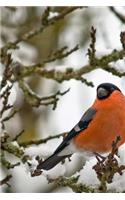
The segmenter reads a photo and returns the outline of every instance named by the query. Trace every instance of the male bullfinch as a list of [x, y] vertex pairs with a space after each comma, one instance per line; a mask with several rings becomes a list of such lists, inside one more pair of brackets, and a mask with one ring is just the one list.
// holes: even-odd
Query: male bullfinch
[[85, 153], [105, 153], [111, 150], [113, 139], [114, 141], [118, 135], [121, 139], [119, 143], [119, 146], [125, 142], [125, 97], [122, 93], [120, 89], [116, 86], [110, 83], [101, 83], [97, 88], [97, 97], [95, 101], [91, 107], [86, 111], [80, 120], [75, 126], [67, 135], [62, 142], [51, 156], [43, 162], [41, 161], [37, 167], [36, 171], [42, 169], [49, 170], [59, 163], [61, 161], [67, 157], [78, 151]]

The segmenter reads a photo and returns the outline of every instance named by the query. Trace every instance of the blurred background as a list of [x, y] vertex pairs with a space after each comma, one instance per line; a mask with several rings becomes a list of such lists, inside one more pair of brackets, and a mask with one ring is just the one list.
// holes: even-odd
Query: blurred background
[[[69, 56], [63, 59], [47, 64], [46, 67], [50, 68], [55, 68], [61, 70], [70, 67], [78, 69], [88, 63], [87, 50], [90, 43], [90, 30], [92, 25], [97, 29], [96, 40], [96, 47], [98, 58], [109, 53], [114, 49], [120, 50], [122, 47], [120, 41], [120, 32], [125, 30], [125, 25], [116, 17], [109, 7], [89, 7], [85, 9], [79, 9], [70, 14], [53, 26], [48, 27], [42, 34], [39, 34], [26, 41], [19, 44], [19, 49], [13, 51], [12, 56], [14, 60], [20, 62], [24, 65], [31, 65], [37, 63], [41, 63], [52, 50], [61, 48], [65, 45], [72, 49], [78, 43], [80, 47], [79, 50], [73, 53]], [[23, 129], [25, 130], [20, 139], [20, 141], [28, 141], [32, 139], [46, 138], [50, 135], [58, 134], [69, 131], [77, 123], [84, 112], [93, 102], [95, 98], [97, 85], [103, 82], [110, 82], [115, 84], [118, 86], [125, 92], [125, 78], [120, 78], [112, 75], [112, 74], [100, 69], [97, 69], [84, 76], [88, 80], [93, 82], [95, 87], [89, 87], [79, 81], [75, 80], [65, 81], [61, 84], [49, 79], [44, 79], [34, 75], [27, 79], [29, 85], [32, 89], [34, 91], [41, 96], [46, 96], [54, 93], [59, 90], [64, 91], [70, 87], [70, 91], [65, 95], [60, 98], [56, 110], [53, 111], [51, 106], [46, 107], [42, 106], [38, 108], [32, 108], [24, 99], [22, 91], [19, 88], [17, 84], [15, 84], [16, 98], [14, 105], [15, 108], [21, 108], [21, 111], [7, 123], [7, 129], [13, 136], [18, 132]], [[24, 34], [38, 26], [41, 22], [41, 15], [44, 11], [46, 7], [1, 7], [1, 46], [3, 46], [9, 41], [13, 42], [14, 41]], [[11, 170], [13, 177], [11, 180], [11, 188], [7, 191], [5, 187], [2, 191], [15, 192], [71, 192], [71, 190], [67, 188], [61, 188], [55, 189], [53, 184], [48, 184], [46, 178], [42, 176], [38, 177], [32, 178], [27, 174], [26, 167], [22, 165]], [[63, 138], [52, 140], [43, 145], [35, 146], [27, 148], [26, 152], [30, 155], [34, 156], [39, 154], [45, 157], [49, 156], [53, 152]], [[74, 155], [73, 161], [70, 163], [66, 162], [66, 175], [69, 176], [75, 172], [80, 165], [81, 161], [77, 155]], [[113, 64], [122, 71], [124, 70], [125, 60], [121, 60]], [[64, 7], [51, 7], [51, 15], [61, 12]], [[125, 7], [117, 7], [116, 10], [123, 15], [125, 12]]]

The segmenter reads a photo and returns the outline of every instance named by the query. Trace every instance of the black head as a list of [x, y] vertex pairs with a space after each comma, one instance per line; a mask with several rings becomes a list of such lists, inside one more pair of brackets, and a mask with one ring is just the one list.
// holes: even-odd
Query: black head
[[118, 87], [113, 84], [109, 83], [104, 83], [100, 84], [97, 88], [97, 98], [101, 100], [105, 99], [111, 95], [112, 93], [112, 92], [116, 91], [116, 90], [121, 92], [121, 91]]

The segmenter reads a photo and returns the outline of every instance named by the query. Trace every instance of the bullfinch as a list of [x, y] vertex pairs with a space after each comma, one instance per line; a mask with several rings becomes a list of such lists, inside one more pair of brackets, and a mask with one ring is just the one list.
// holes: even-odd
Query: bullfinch
[[114, 141], [118, 135], [121, 139], [119, 143], [119, 146], [125, 142], [125, 97], [119, 88], [113, 84], [109, 83], [101, 83], [97, 88], [97, 96], [95, 101], [91, 107], [85, 112], [78, 123], [74, 127], [67, 135], [62, 142], [51, 156], [44, 161], [40, 161], [35, 171], [39, 171], [42, 169], [49, 170], [55, 166], [61, 161], [70, 156], [74, 153], [79, 151], [83, 153], [103, 153], [110, 152], [112, 145], [113, 139]]

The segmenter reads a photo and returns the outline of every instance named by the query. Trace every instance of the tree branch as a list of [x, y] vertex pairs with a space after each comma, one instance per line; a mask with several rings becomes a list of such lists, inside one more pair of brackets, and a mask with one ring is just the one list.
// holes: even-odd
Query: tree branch
[[8, 183], [8, 182], [12, 177], [12, 175], [7, 175], [4, 179], [0, 181], [0, 185], [4, 185], [5, 184], [9, 186], [10, 186]]
[[120, 36], [120, 40], [123, 48], [125, 51], [125, 31], [124, 31], [122, 32], [121, 32]]
[[102, 192], [107, 192], [107, 183], [112, 183], [114, 175], [117, 173], [119, 173], [121, 175], [123, 174], [123, 170], [125, 170], [125, 165], [120, 165], [119, 167], [119, 164], [115, 156], [119, 155], [118, 154], [118, 143], [120, 140], [120, 136], [117, 136], [116, 140], [112, 142], [112, 149], [110, 153], [106, 157], [99, 155], [101, 154], [95, 153], [97, 160], [96, 166], [95, 164], [93, 167], [93, 168], [95, 171], [100, 182], [99, 189]]
[[67, 187], [71, 188], [74, 192], [79, 193], [85, 192], [87, 193], [91, 193], [95, 192], [95, 190], [83, 184], [79, 183], [77, 183], [79, 176], [78, 177], [74, 177], [68, 178], [64, 177], [60, 177], [56, 179], [50, 179], [48, 178], [49, 183], [53, 183], [52, 182], [57, 186], [55, 187], [61, 187], [59, 186], [63, 187]]
[[[4, 152], [5, 151], [17, 157], [18, 158], [20, 158], [23, 163], [28, 162], [26, 161], [31, 159], [30, 156], [26, 155], [25, 154], [24, 149], [20, 148], [21, 147], [17, 145], [17, 146], [11, 141], [3, 141], [1, 144], [1, 150], [3, 154]], [[10, 140], [10, 137], [9, 138]]]
[[[58, 21], [62, 19], [66, 16], [71, 13], [77, 9], [81, 8], [85, 8], [83, 7], [78, 6], [76, 7], [68, 7], [64, 8], [64, 9], [61, 13], [60, 12], [58, 16], [55, 16], [47, 20], [46, 23], [41, 23], [41, 25], [33, 30], [32, 30], [27, 33], [26, 33], [14, 42], [10, 42], [5, 45], [2, 49], [1, 51], [4, 56], [5, 51], [6, 53], [8, 49], [11, 49], [16, 48], [16, 45], [21, 42], [24, 41], [25, 41], [39, 34], [40, 33], [41, 33], [48, 27], [55, 24]], [[46, 10], [45, 11], [46, 13]]]
[[116, 17], [123, 23], [125, 23], [125, 16], [116, 11], [116, 9], [115, 8], [111, 6], [110, 8], [109, 6], [109, 8]]
[[84, 78], [82, 76], [87, 73], [91, 72], [91, 71], [99, 68], [110, 72], [117, 76], [125, 76], [125, 73], [123, 73], [117, 72], [113, 67], [113, 69], [108, 66], [109, 63], [118, 61], [119, 60], [124, 58], [125, 56], [125, 51], [123, 50], [119, 50], [121, 51], [114, 50], [114, 51], [107, 55], [100, 58], [95, 58], [94, 61], [93, 65], [86, 65], [78, 69], [68, 68], [64, 71], [54, 70], [56, 69], [49, 70], [42, 68], [40, 68], [40, 65], [27, 66], [23, 66], [19, 63], [16, 63], [16, 65], [14, 65], [14, 70], [13, 72], [17, 80], [31, 75], [34, 73], [45, 78], [52, 79], [60, 83], [67, 80], [74, 79], [79, 80], [86, 83], [89, 86], [93, 86], [93, 82], [89, 82]]
[[13, 169], [15, 167], [20, 165], [20, 162], [14, 163], [16, 164], [13, 164], [6, 159], [3, 151], [2, 150], [0, 157], [0, 161], [5, 168], [9, 170], [9, 169]]
[[55, 61], [55, 60], [64, 58], [68, 56], [79, 49], [79, 47], [77, 44], [75, 47], [70, 50], [67, 50], [67, 48], [69, 47], [65, 46], [60, 49], [56, 51], [51, 53], [43, 62], [44, 63], [40, 64], [40, 68], [43, 64], [43, 66], [47, 63]]
[[37, 145], [45, 143], [50, 140], [53, 139], [58, 138], [62, 136], [64, 137], [67, 133], [63, 133], [59, 134], [47, 137], [47, 138], [37, 140], [33, 140], [25, 142], [19, 142], [19, 145], [25, 147], [27, 147], [31, 145]]
[[89, 61], [90, 65], [94, 65], [93, 64], [95, 61], [95, 55], [96, 51], [95, 47], [96, 39], [96, 30], [92, 25], [90, 35], [91, 36], [91, 40], [90, 47], [88, 49], [88, 53], [87, 54], [89, 57]]
[[62, 92], [58, 91], [54, 94], [49, 96], [43, 97], [38, 96], [37, 94], [33, 92], [29, 86], [22, 80], [19, 80], [19, 85], [22, 90], [23, 90], [24, 96], [26, 100], [30, 105], [34, 107], [38, 107], [42, 105], [46, 106], [51, 105], [53, 105], [53, 110], [55, 110], [57, 105], [58, 100], [59, 100], [58, 96], [62, 96], [66, 94], [68, 92], [69, 92], [70, 89], [65, 90], [67, 91]]

